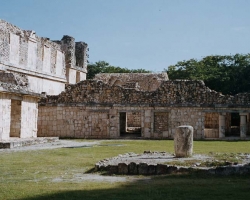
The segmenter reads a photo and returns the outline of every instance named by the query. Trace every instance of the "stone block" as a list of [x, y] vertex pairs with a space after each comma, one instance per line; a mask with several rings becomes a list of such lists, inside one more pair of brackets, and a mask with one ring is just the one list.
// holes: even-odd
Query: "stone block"
[[135, 175], [138, 174], [138, 170], [137, 165], [135, 162], [131, 162], [128, 166], [128, 170], [129, 174]]
[[118, 166], [118, 174], [128, 174], [128, 165], [125, 163], [119, 163]]
[[153, 175], [157, 173], [156, 172], [157, 165], [148, 165], [148, 173], [149, 175]]
[[140, 163], [138, 166], [138, 174], [141, 175], [147, 175], [148, 173], [148, 164], [146, 163]]
[[166, 172], [168, 174], [173, 174], [177, 172], [178, 168], [175, 166], [168, 166]]
[[167, 172], [168, 166], [163, 164], [157, 164], [156, 169], [156, 174], [160, 175], [161, 174], [167, 174]]
[[110, 165], [109, 168], [109, 174], [117, 174], [118, 172], [118, 166], [116, 165]]
[[190, 157], [192, 156], [193, 148], [193, 127], [191, 126], [179, 126], [176, 130], [174, 137], [174, 142], [175, 156], [178, 157]]

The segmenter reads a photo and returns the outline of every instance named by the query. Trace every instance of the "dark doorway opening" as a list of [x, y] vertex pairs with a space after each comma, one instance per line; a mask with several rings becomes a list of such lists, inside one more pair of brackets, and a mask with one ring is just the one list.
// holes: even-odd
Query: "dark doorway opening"
[[230, 120], [229, 119], [230, 123], [229, 128], [225, 135], [229, 137], [231, 136], [235, 136], [239, 137], [240, 135], [240, 117], [239, 113], [231, 113]]
[[21, 131], [21, 101], [17, 100], [13, 100], [12, 98], [11, 103], [11, 116], [10, 133], [10, 137], [20, 137]]
[[121, 137], [130, 138], [141, 137], [141, 113], [139, 112], [120, 112], [120, 116], [119, 120], [120, 126], [120, 135]]

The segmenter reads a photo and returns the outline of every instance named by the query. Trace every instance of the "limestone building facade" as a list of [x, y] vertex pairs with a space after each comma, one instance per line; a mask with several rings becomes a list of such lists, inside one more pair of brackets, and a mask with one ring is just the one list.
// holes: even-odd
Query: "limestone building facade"
[[75, 42], [75, 38], [68, 36], [64, 36], [60, 41], [52, 41], [48, 38], [37, 36], [35, 32], [23, 30], [5, 21], [0, 19], [0, 116], [0, 140], [7, 140], [12, 137], [23, 138], [33, 138], [37, 136], [38, 102], [41, 96], [46, 94], [51, 95], [57, 95], [64, 91], [66, 84], [73, 84], [86, 79], [87, 67], [88, 47], [86, 43], [82, 42]]
[[92, 80], [86, 80], [88, 51], [87, 43], [81, 42], [75, 42], [74, 38], [66, 35], [60, 40], [52, 41], [47, 38], [37, 36], [34, 31], [25, 31], [3, 20], [0, 20], [0, 141], [7, 140], [11, 138], [30, 138], [54, 136], [64, 138], [110, 138], [135, 137], [155, 139], [173, 139], [177, 127], [181, 125], [189, 125], [194, 127], [194, 139], [226, 139], [232, 137], [245, 139], [250, 137], [250, 94], [246, 93], [233, 96], [223, 95], [206, 87], [203, 81], [169, 80], [166, 73], [156, 74], [99, 74]]
[[[151, 76], [155, 77], [155, 83], [159, 86], [151, 91], [139, 90], [144, 87], [134, 80], [134, 84], [126, 84], [128, 74], [123, 75], [105, 74], [95, 76], [95, 80], [86, 80], [73, 85], [68, 85], [65, 91], [59, 95], [43, 98], [40, 103], [39, 109], [38, 132], [39, 136], [56, 136], [74, 138], [109, 138], [136, 137], [156, 139], [173, 139], [177, 127], [181, 125], [189, 125], [194, 127], [194, 139], [224, 139], [232, 137], [244, 139], [250, 136], [250, 121], [249, 117], [250, 109], [250, 94], [246, 93], [233, 96], [223, 95], [206, 87], [203, 81], [171, 80], [163, 80], [158, 77], [163, 75], [149, 74], [145, 77]], [[119, 86], [112, 83], [119, 79]], [[103, 80], [103, 76], [107, 76], [105, 82]], [[142, 74], [137, 76], [141, 80]], [[101, 80], [97, 79], [102, 76]]]

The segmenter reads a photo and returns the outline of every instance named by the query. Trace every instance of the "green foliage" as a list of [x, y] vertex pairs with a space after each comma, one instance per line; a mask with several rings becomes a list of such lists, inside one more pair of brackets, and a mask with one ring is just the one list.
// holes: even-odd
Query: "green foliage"
[[96, 74], [101, 73], [149, 73], [150, 71], [143, 69], [132, 69], [132, 70], [125, 68], [118, 67], [109, 65], [110, 64], [104, 61], [98, 61], [93, 64], [89, 64], [88, 67], [87, 79], [93, 79]]
[[235, 55], [225, 55], [227, 56], [214, 55], [205, 57], [201, 60], [191, 59], [187, 61], [183, 61], [179, 62], [175, 65], [169, 66], [167, 71], [170, 79], [177, 79], [200, 80], [204, 80], [205, 84], [210, 88], [224, 94], [232, 94], [232, 95], [243, 92], [250, 92], [250, 54], [237, 54]]

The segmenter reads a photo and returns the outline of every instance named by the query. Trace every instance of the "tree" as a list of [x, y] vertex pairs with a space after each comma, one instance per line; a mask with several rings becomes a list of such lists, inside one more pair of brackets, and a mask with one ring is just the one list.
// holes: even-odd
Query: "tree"
[[167, 71], [170, 79], [177, 79], [200, 80], [204, 80], [205, 84], [210, 88], [224, 94], [231, 94], [233, 95], [242, 92], [250, 92], [250, 54], [238, 54], [234, 55], [227, 55], [223, 56], [217, 55], [213, 55], [205, 57], [201, 60], [191, 59], [187, 61], [183, 61], [179, 62], [175, 65], [169, 66]]
[[110, 64], [104, 61], [98, 61], [93, 64], [89, 64], [88, 67], [87, 79], [93, 79], [96, 74], [101, 73], [149, 73], [151, 72], [144, 69], [132, 69], [132, 70], [125, 68], [117, 67], [109, 65]]

